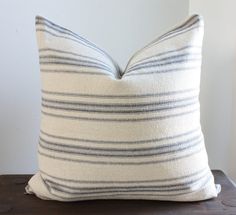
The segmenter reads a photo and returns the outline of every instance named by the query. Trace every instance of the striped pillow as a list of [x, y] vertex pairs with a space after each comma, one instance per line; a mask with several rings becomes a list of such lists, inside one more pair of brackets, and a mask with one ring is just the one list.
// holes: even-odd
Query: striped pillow
[[36, 17], [36, 25], [42, 77], [42, 110], [41, 127], [38, 150], [39, 166], [39, 172], [31, 178], [26, 189], [27, 193], [34, 194], [43, 199], [70, 201], [98, 199], [143, 199], [181, 201], [196, 201], [216, 197], [219, 189], [215, 185], [209, 166], [199, 119], [199, 91], [201, 60], [201, 50], [203, 34], [203, 21], [200, 16], [194, 15], [184, 23], [161, 36], [137, 52], [130, 60], [125, 70], [121, 71], [119, 67], [106, 52], [81, 36], [42, 17]]

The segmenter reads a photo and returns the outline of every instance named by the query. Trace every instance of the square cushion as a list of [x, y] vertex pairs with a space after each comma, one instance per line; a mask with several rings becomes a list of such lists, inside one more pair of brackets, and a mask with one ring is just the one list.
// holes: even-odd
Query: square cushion
[[200, 124], [199, 93], [201, 62], [201, 51], [203, 35], [203, 19], [195, 14], [182, 24], [162, 35], [134, 54], [123, 71], [105, 51], [81, 36], [42, 17], [36, 16], [36, 24], [42, 82], [42, 99], [41, 126], [38, 150], [39, 170], [30, 180], [26, 189], [27, 193], [34, 194], [43, 199], [65, 201], [70, 201], [100, 199], [144, 199], [178, 201], [196, 201], [216, 197], [219, 190], [214, 183], [214, 179], [208, 165], [208, 160]]

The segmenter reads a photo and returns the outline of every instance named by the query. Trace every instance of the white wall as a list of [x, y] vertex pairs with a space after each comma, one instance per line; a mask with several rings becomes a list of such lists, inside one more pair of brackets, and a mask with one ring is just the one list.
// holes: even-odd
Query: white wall
[[200, 13], [204, 16], [205, 22], [205, 31], [203, 55], [203, 61], [201, 87], [201, 117], [206, 145], [208, 152], [211, 167], [221, 169], [230, 175], [236, 180], [236, 132], [235, 121], [236, 117], [235, 102], [233, 99], [235, 99], [236, 85], [236, 17], [235, 9], [236, 7], [236, 0], [190, 0], [190, 14], [195, 13]]
[[32, 173], [36, 171], [37, 167], [36, 148], [38, 140], [40, 112], [40, 82], [38, 58], [35, 36], [34, 19], [35, 15], [38, 14], [46, 17], [85, 36], [106, 50], [124, 67], [132, 53], [163, 32], [188, 16], [188, 0], [75, 0], [0, 0], [0, 24], [1, 28], [0, 45], [0, 149], [0, 174], [7, 173]]

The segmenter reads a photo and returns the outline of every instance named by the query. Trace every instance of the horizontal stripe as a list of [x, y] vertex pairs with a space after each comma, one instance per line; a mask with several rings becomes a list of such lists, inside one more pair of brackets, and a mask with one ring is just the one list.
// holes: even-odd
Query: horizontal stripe
[[[95, 44], [81, 36], [75, 33], [68, 29], [58, 25], [45, 18], [41, 17], [36, 17], [36, 23], [35, 21], [36, 26], [41, 25], [47, 26], [48, 27], [54, 30], [56, 30], [61, 33], [67, 34], [79, 39], [84, 42], [93, 46], [94, 46], [94, 47], [99, 49]], [[103, 51], [102, 49], [101, 51]]]
[[[153, 147], [154, 146], [134, 148], [136, 147], [130, 148], [126, 148], [120, 149], [122, 148], [106, 147], [87, 147], [83, 145], [75, 145], [59, 143], [54, 141], [49, 141], [42, 137], [39, 138], [41, 142], [45, 143], [46, 146], [51, 146], [56, 148], [54, 149], [60, 149], [60, 147], [62, 151], [74, 153], [76, 154], [78, 152], [75, 150], [83, 151], [81, 150], [86, 150], [90, 152], [111, 152], [113, 153], [118, 152], [125, 156], [127, 154], [135, 155], [136, 152], [141, 153], [139, 152], [143, 153], [157, 151], [157, 154], [163, 154], [171, 152], [180, 150], [185, 149], [183, 146], [192, 146], [193, 142], [195, 144], [196, 141], [199, 142], [202, 140], [201, 135], [198, 134], [190, 138], [180, 141], [167, 144], [165, 142], [164, 144]], [[69, 150], [71, 151], [66, 151]]]
[[46, 27], [59, 33], [67, 35], [72, 37], [78, 39], [78, 41], [82, 42], [84, 45], [89, 46], [94, 49], [105, 55], [105, 56], [110, 58], [110, 57], [105, 51], [100, 48], [95, 44], [81, 36], [73, 32], [72, 31], [58, 25], [44, 18], [39, 17], [36, 21], [36, 26], [40, 26], [41, 25], [46, 26]]
[[[100, 193], [83, 195], [81, 198], [79, 194], [74, 194], [77, 196], [71, 197], [74, 196], [70, 193], [65, 194], [67, 193], [60, 192], [60, 190], [59, 189], [57, 193], [55, 193], [55, 189], [53, 195], [65, 201], [75, 201], [84, 200], [103, 199], [146, 199], [151, 200], [149, 199], [162, 200], [160, 199], [167, 200], [176, 200], [176, 198], [181, 198], [177, 196], [186, 195], [191, 193], [194, 192], [190, 190], [188, 191], [182, 191], [171, 193], [155, 193], [145, 192], [141, 193], [123, 192], [118, 192], [102, 194]], [[209, 176], [205, 181], [205, 185], [209, 183], [211, 181], [211, 177]]]
[[62, 106], [60, 106], [53, 104], [51, 105], [43, 102], [42, 105], [42, 107], [49, 109], [61, 110], [63, 111], [82, 112], [90, 113], [103, 114], [146, 114], [156, 112], [166, 111], [175, 109], [179, 108], [183, 108], [194, 105], [198, 104], [198, 100], [189, 101], [182, 104], [169, 104], [164, 106], [153, 108], [155, 107], [150, 108], [134, 109], [134, 108], [130, 110], [110, 110], [102, 109], [104, 110], [98, 109], [90, 109], [92, 108], [87, 109], [85, 106], [85, 108], [81, 108], [74, 106], [71, 107], [66, 105]]
[[153, 106], [168, 105], [174, 103], [190, 101], [199, 99], [198, 98], [198, 96], [190, 96], [186, 97], [172, 100], [165, 100], [153, 102], [149, 102], [129, 103], [94, 103], [90, 102], [74, 101], [63, 100], [53, 99], [42, 98], [42, 101], [46, 103], [51, 103], [60, 104], [71, 105], [84, 106], [88, 108], [89, 107], [108, 108], [133, 108], [144, 107]]
[[69, 186], [46, 178], [46, 179], [43, 180], [50, 185], [54, 186], [55, 184], [57, 187], [66, 188], [67, 188], [71, 190], [76, 190], [87, 191], [92, 190], [90, 191], [102, 190], [115, 191], [120, 190], [118, 191], [125, 190], [131, 190], [129, 191], [135, 190], [139, 190], [147, 188], [148, 189], [160, 189], [164, 191], [172, 191], [172, 190], [177, 188], [178, 187], [184, 189], [189, 189], [189, 185], [195, 184], [197, 182], [199, 183], [203, 179], [209, 176], [210, 171], [205, 171], [197, 177], [196, 177], [192, 179], [188, 179], [188, 180], [176, 183], [167, 184], [157, 185], [132, 185], [130, 184], [126, 186], [114, 186], [116, 185], [108, 186], [109, 185], [101, 186], [97, 186], [95, 187], [91, 186], [87, 187], [83, 185], [81, 186], [75, 186], [71, 185]]
[[161, 37], [157, 38], [157, 40], [152, 43], [151, 46], [147, 47], [149, 48], [158, 44], [162, 42], [172, 38], [177, 37], [185, 33], [193, 30], [202, 28], [203, 27], [202, 23], [198, 22], [202, 20], [198, 19], [196, 20], [189, 25], [190, 24], [188, 24], [182, 28], [178, 28], [178, 27], [172, 32], [166, 33], [165, 36], [163, 34]]
[[53, 61], [48, 62], [44, 62], [40, 61], [40, 65], [51, 65], [49, 66], [56, 65], [60, 65], [67, 66], [80, 67], [91, 68], [100, 69], [112, 74], [113, 74], [113, 71], [109, 70], [108, 71], [105, 67], [101, 66], [98, 66], [94, 64], [78, 63], [63, 62], [57, 61], [51, 62]]
[[[53, 26], [47, 26], [53, 29], [55, 26], [51, 27]], [[68, 33], [63, 32], [63, 33], [67, 34]], [[45, 25], [45, 23], [40, 23], [43, 24]], [[55, 25], [58, 27], [61, 27], [59, 26]], [[49, 22], [50, 24], [52, 23], [50, 22]], [[72, 32], [71, 32], [69, 33], [74, 33]], [[54, 30], [56, 30], [55, 28]], [[78, 36], [77, 34], [76, 36]], [[38, 24], [39, 24], [39, 23], [38, 22]], [[57, 30], [58, 30], [58, 29], [57, 28]], [[67, 29], [66, 28], [66, 30], [67, 30]], [[63, 31], [64, 31], [64, 30], [63, 29]], [[60, 32], [60, 31], [59, 30], [59, 32]], [[120, 76], [120, 75], [119, 74], [119, 76]]]
[[[66, 39], [73, 41], [77, 43], [81, 43], [76, 39], [75, 39], [68, 37], [60, 35], [58, 35], [47, 30], [38, 28], [35, 30], [38, 32], [44, 32], [50, 34], [52, 36], [61, 38]], [[113, 63], [116, 68], [116, 69], [118, 76], [117, 78], [120, 78], [121, 76], [121, 72], [119, 67], [115, 65], [117, 65], [117, 64], [113, 62]], [[92, 47], [88, 46], [86, 46], [90, 48]], [[102, 52], [99, 53], [103, 54]], [[94, 49], [93, 47], [92, 49]]]
[[93, 98], [112, 99], [127, 99], [138, 98], [157, 97], [161, 97], [175, 95], [188, 93], [197, 92], [198, 94], [199, 90], [198, 89], [192, 88], [193, 89], [188, 89], [172, 91], [158, 93], [154, 93], [136, 94], [124, 94], [120, 95], [116, 94], [96, 94], [78, 93], [62, 92], [56, 91], [42, 90], [43, 95], [44, 94], [61, 96], [80, 97], [89, 98]]
[[52, 22], [44, 18], [38, 17], [36, 21], [36, 26], [40, 26], [41, 25], [45, 26], [50, 29], [59, 33], [67, 35], [72, 37], [76, 39], [76, 41], [77, 41], [88, 47], [92, 48], [92, 49], [97, 51], [103, 54], [108, 57], [110, 57], [106, 52], [98, 47], [93, 43], [84, 38], [77, 34], [71, 31]]
[[181, 32], [174, 34], [176, 35], [171, 35], [168, 37], [161, 39], [163, 40], [158, 40], [154, 43], [150, 44], [151, 45], [145, 48], [145, 49], [141, 49], [140, 52], [143, 52], [147, 49], [150, 49], [163, 42], [167, 40], [171, 39], [175, 37], [180, 36], [184, 34], [189, 32], [190, 31], [202, 28], [204, 26], [201, 26], [197, 25], [199, 26], [194, 26], [190, 28], [184, 29], [186, 30], [180, 31]]
[[194, 177], [197, 175], [201, 174], [206, 171], [209, 171], [208, 168], [204, 168], [189, 174], [178, 177], [172, 177], [161, 179], [143, 180], [129, 180], [117, 181], [111, 180], [113, 181], [103, 180], [93, 180], [95, 179], [89, 180], [70, 179], [68, 179], [54, 176], [50, 174], [49, 174], [42, 170], [40, 170], [40, 172], [43, 176], [44, 179], [48, 177], [52, 179], [53, 180], [58, 180], [62, 182], [76, 183], [83, 184], [131, 184], [150, 183], [159, 183], [175, 181], [187, 179]]
[[41, 64], [48, 63], [53, 63], [57, 62], [64, 63], [72, 63], [80, 65], [80, 64], [86, 66], [86, 65], [93, 66], [97, 66], [99, 68], [103, 68], [103, 69], [108, 71], [112, 73], [114, 73], [112, 69], [112, 68], [108, 67], [110, 66], [105, 65], [102, 63], [94, 61], [81, 59], [68, 57], [64, 57], [52, 55], [43, 55], [45, 56], [40, 56], [40, 62]]
[[117, 162], [109, 160], [103, 161], [99, 160], [93, 161], [94, 160], [76, 159], [63, 157], [57, 156], [50, 154], [45, 153], [38, 150], [38, 154], [42, 156], [47, 157], [51, 159], [60, 160], [64, 162], [72, 162], [89, 164], [96, 165], [150, 165], [160, 163], [172, 162], [189, 157], [200, 152], [206, 148], [202, 147], [194, 151], [189, 152], [186, 154], [178, 156], [174, 156], [173, 158], [169, 158], [160, 160], [156, 160], [144, 161], [138, 162], [140, 161], [132, 162]]
[[[172, 198], [172, 201], [177, 198], [179, 198], [179, 196], [192, 193], [192, 191], [187, 191], [175, 193], [167, 194], [155, 194], [151, 193], [145, 194], [146, 193], [138, 194], [139, 193], [131, 194], [126, 193], [120, 194], [119, 193], [113, 194], [99, 194], [86, 196], [80, 197], [79, 196], [75, 197], [68, 196], [63, 194], [59, 195], [60, 194], [53, 193], [53, 195], [60, 199], [61, 199], [64, 201], [81, 201], [85, 200], [112, 199], [133, 199], [142, 200], [140, 199], [147, 200], [159, 200], [164, 198], [165, 199], [171, 200]], [[209, 179], [208, 183], [210, 181], [210, 177]]]
[[76, 39], [73, 39], [69, 37], [60, 35], [57, 35], [47, 30], [36, 27], [36, 31], [43, 31], [52, 35], [53, 36], [60, 37], [65, 39], [69, 39], [78, 43], [80, 43], [87, 47], [92, 49], [102, 54], [110, 60], [114, 65], [118, 73], [120, 73], [120, 69], [116, 62], [111, 58], [109, 54], [108, 54], [103, 50], [97, 46], [93, 43], [81, 36], [67, 29], [55, 24], [52, 22], [44, 18], [38, 16], [37, 18], [36, 16], [36, 26], [40, 26], [41, 25], [45, 26], [50, 29], [62, 34], [70, 36], [74, 38]]
[[193, 16], [184, 23], [182, 25], [178, 26], [175, 28], [169, 31], [158, 38], [157, 41], [159, 41], [163, 39], [168, 38], [171, 34], [171, 36], [173, 35], [177, 35], [175, 34], [183, 31], [195, 25], [195, 24], [199, 24], [199, 23], [201, 20], [199, 16], [197, 15], [198, 16]]
[[74, 138], [50, 134], [42, 130], [40, 130], [41, 134], [45, 135], [46, 137], [53, 138], [70, 141], [81, 142], [91, 143], [100, 144], [112, 144], [112, 145], [116, 144], [120, 145], [121, 144], [130, 145], [136, 144], [134, 145], [140, 144], [158, 142], [172, 140], [178, 138], [184, 137], [195, 133], [198, 131], [199, 132], [201, 132], [200, 127], [198, 127], [183, 133], [171, 136], [167, 136], [165, 137], [152, 139], [140, 140], [127, 141], [107, 140], [98, 140], [78, 138]]
[[[43, 32], [55, 37], [66, 39], [77, 43], [89, 48], [90, 48], [95, 51], [96, 51], [104, 56], [107, 56], [105, 55], [104, 54], [104, 53], [98, 49], [92, 46], [80, 41], [80, 40], [76, 38], [72, 38], [67, 36], [64, 36], [57, 34], [45, 29], [46, 28], [42, 28], [36, 27], [36, 32]], [[41, 25], [46, 25], [43, 23], [41, 23]], [[55, 29], [49, 28], [53, 30]], [[39, 25], [38, 23], [37, 25]], [[71, 36], [70, 34], [69, 36]]]
[[132, 68], [137, 65], [144, 63], [152, 59], [160, 58], [161, 57], [166, 56], [170, 56], [170, 54], [179, 54], [183, 52], [184, 53], [189, 52], [187, 53], [191, 53], [194, 51], [190, 51], [196, 49], [197, 49], [200, 54], [201, 52], [201, 47], [199, 46], [187, 45], [189, 46], [184, 46], [180, 48], [177, 49], [177, 48], [167, 51], [161, 52], [157, 54], [149, 56], [144, 58], [143, 56], [142, 59], [139, 60], [134, 62], [134, 63], [127, 66], [127, 70], [131, 69]]
[[[182, 192], [174, 193], [168, 193], [164, 194], [164, 193], [157, 194], [149, 193], [147, 194], [143, 193], [141, 194], [137, 193], [133, 194], [126, 193], [120, 194], [121, 193], [111, 194], [97, 194], [86, 196], [79, 197], [81, 196], [79, 196], [73, 197], [69, 195], [69, 196], [62, 193], [55, 193], [54, 191], [53, 195], [60, 199], [64, 200], [65, 201], [78, 201], [85, 200], [104, 199], [134, 199], [141, 200], [139, 199], [152, 200], [173, 200], [171, 201], [175, 200], [176, 202], [176, 198], [181, 198], [178, 196], [185, 195], [192, 193], [194, 191], [180, 191]], [[209, 183], [211, 180], [210, 176], [209, 178], [206, 182], [205, 185]]]
[[106, 63], [106, 62], [94, 57], [87, 55], [82, 55], [74, 52], [62, 50], [50, 48], [41, 48], [40, 50], [39, 48], [40, 57], [45, 57], [46, 55], [42, 53], [49, 52], [51, 52], [55, 54], [55, 53], [58, 54], [58, 53], [61, 54], [65, 54], [74, 56], [86, 59], [92, 60], [92, 61], [100, 63], [108, 67], [112, 66], [113, 68], [114, 66], [115, 65], [111, 64], [110, 65]]
[[[185, 46], [178, 49], [176, 49], [159, 53], [155, 55], [149, 56], [138, 61], [137, 61], [131, 65], [129, 63], [126, 68], [124, 73], [128, 73], [134, 70], [140, 69], [143, 68], [148, 68], [152, 66], [166, 66], [171, 64], [184, 63], [188, 62], [193, 61], [201, 60], [201, 48], [196, 46]], [[195, 50], [197, 49], [198, 51]]]
[[[192, 192], [192, 187], [188, 186], [180, 187], [182, 188], [163, 189], [158, 188], [142, 189], [134, 189], [132, 190], [128, 188], [125, 189], [115, 190], [93, 191], [87, 192], [81, 190], [81, 191], [70, 190], [70, 191], [60, 186], [57, 186], [50, 184], [50, 187], [55, 190], [65, 194], [76, 195], [85, 195], [96, 194], [115, 193], [145, 193], [149, 192], [153, 194], [154, 193], [171, 193], [186, 190], [191, 190]], [[202, 181], [197, 180], [192, 183], [191, 183], [188, 185], [200, 184], [202, 188], [202, 186], [211, 179], [211, 177], [209, 173], [201, 179], [203, 179]]]
[[87, 117], [71, 116], [59, 114], [50, 113], [42, 110], [41, 113], [42, 114], [46, 116], [48, 116], [58, 118], [62, 118], [70, 120], [82, 120], [89, 121], [114, 122], [130, 122], [134, 123], [135, 122], [148, 121], [159, 120], [163, 120], [171, 118], [178, 117], [185, 115], [194, 113], [199, 111], [199, 108], [188, 111], [185, 111], [180, 113], [165, 115], [153, 117], [137, 118], [129, 118], [123, 119], [103, 118]]
[[156, 68], [154, 71], [137, 72], [136, 73], [132, 72], [133, 73], [124, 74], [125, 77], [130, 76], [145, 75], [150, 75], [163, 73], [178, 72], [182, 71], [183, 72], [193, 70], [200, 69], [200, 65], [198, 66], [185, 67], [179, 68], [163, 69], [162, 71], [160, 68], [160, 70]]
[[[167, 72], [171, 72], [176, 69], [173, 68], [169, 69], [165, 69], [163, 68], [170, 66], [168, 65], [175, 66], [180, 65], [184, 63], [185, 66], [183, 70], [185, 70], [187, 63], [192, 62], [201, 62], [201, 58], [195, 58], [191, 59], [189, 58], [187, 59], [183, 59], [172, 61], [160, 63], [156, 62], [157, 63], [151, 63], [146, 65], [140, 66], [136, 68], [128, 70], [124, 75], [130, 74], [131, 72], [143, 69], [152, 68], [156, 68], [157, 71], [155, 72], [160, 73]], [[91, 68], [100, 69], [112, 74], [115, 74], [111, 69], [101, 65], [93, 63], [86, 63], [86, 61], [80, 62], [82, 63], [76, 62], [59, 61], [53, 60], [45, 61], [40, 60], [40, 64], [43, 65], [51, 65], [49, 66], [56, 65], [60, 65], [67, 66]], [[177, 70], [179, 69], [178, 67]]]
[[91, 65], [97, 66], [109, 70], [107, 71], [111, 71], [113, 70], [109, 67], [99, 62], [93, 61], [86, 59], [81, 59], [83, 58], [77, 59], [79, 58], [74, 58], [62, 56], [49, 55], [45, 55], [38, 58], [40, 59], [40, 63], [64, 63], [65, 61], [65, 64], [68, 63], [74, 64]]
[[127, 157], [131, 158], [138, 157], [150, 157], [159, 155], [174, 154], [172, 153], [176, 154], [199, 145], [203, 142], [203, 141], [202, 137], [201, 139], [187, 142], [187, 141], [180, 144], [176, 146], [171, 146], [168, 148], [163, 148], [159, 149], [158, 147], [154, 149], [150, 149], [140, 150], [136, 149], [132, 151], [133, 150], [119, 150], [118, 152], [118, 149], [114, 150], [104, 149], [96, 149], [92, 148], [88, 149], [84, 149], [87, 147], [81, 147], [77, 146], [72, 148], [71, 146], [67, 147], [63, 146], [64, 147], [59, 147], [59, 144], [51, 143], [48, 142], [44, 145], [45, 141], [40, 140], [39, 142], [39, 146], [44, 149], [53, 152], [57, 152], [63, 154], [81, 155], [85, 156], [102, 157], [115, 157], [120, 158]]
[[76, 74], [91, 75], [101, 75], [105, 76], [106, 75], [107, 77], [108, 73], [104, 72], [93, 72], [89, 71], [73, 70], [66, 70], [62, 69], [64, 70], [60, 69], [62, 70], [54, 69], [41, 69], [40, 71], [43, 73], [61, 73], [72, 74]]
[[146, 193], [150, 192], [151, 193], [170, 192], [178, 191], [189, 190], [189, 188], [175, 189], [173, 189], [169, 191], [157, 189], [147, 189], [131, 190], [133, 191], [128, 190], [114, 191], [115, 190], [107, 191], [103, 191], [85, 192], [81, 192], [69, 191], [71, 192], [64, 190], [66, 189], [55, 187], [57, 186], [50, 185], [51, 189], [53, 189], [65, 194], [76, 195], [83, 195], [98, 194], [115, 193], [120, 193], [118, 194], [124, 193], [128, 193], [133, 194], [138, 193], [142, 193], [142, 192]]
[[[157, 63], [152, 63], [138, 67], [133, 69], [129, 69], [126, 73], [123, 74], [123, 76], [132, 75], [132, 73], [130, 72], [136, 71], [141, 69], [154, 68], [156, 69], [155, 73], [172, 72], [176, 70], [177, 72], [178, 70], [179, 72], [180, 68], [163, 69], [169, 65], [176, 66], [179, 64], [183, 64], [185, 65], [182, 70], [186, 70], [186, 66], [188, 62], [201, 62], [201, 58], [195, 58], [191, 59], [189, 58], [187, 59], [183, 58], [183, 59], [172, 61], [160, 63], [156, 62]], [[111, 69], [104, 66], [100, 65], [96, 63], [88, 63], [88, 61], [76, 61], [78, 62], [72, 61], [74, 62], [63, 61], [53, 60], [45, 61], [40, 60], [40, 64], [43, 65], [60, 65], [77, 67], [94, 68], [103, 70], [109, 73], [114, 74], [114, 73]], [[145, 72], [145, 74], [149, 74], [149, 72]]]
[[[132, 69], [128, 71], [124, 74], [128, 74], [134, 71], [137, 71], [143, 69], [156, 68], [158, 73], [161, 68], [163, 72], [163, 68], [166, 67], [168, 68], [169, 65], [173, 66], [184, 64], [185, 66], [188, 65], [189, 62], [201, 62], [201, 58], [196, 58], [190, 59], [190, 58], [188, 59], [182, 59], [168, 62], [158, 63], [152, 63]], [[169, 69], [166, 69], [166, 73], [167, 71]], [[171, 71], [173, 70], [172, 68]]]
[[[179, 26], [173, 30], [170, 31], [154, 40], [144, 47], [135, 53], [130, 59], [128, 63], [126, 68], [128, 68], [129, 63], [136, 57], [139, 53], [144, 52], [148, 49], [152, 48], [158, 44], [174, 37], [179, 36], [183, 34], [196, 29], [202, 27], [201, 25], [193, 26], [196, 24], [200, 21], [199, 16], [196, 21], [191, 25], [189, 27], [188, 22], [188, 21], [186, 22], [187, 26], [186, 28], [185, 25], [179, 27]], [[126, 69], [125, 70], [126, 72]]]
[[148, 48], [152, 48], [152, 47], [165, 41], [171, 39], [175, 37], [180, 36], [184, 34], [189, 32], [190, 31], [203, 28], [205, 26], [201, 25], [195, 25], [197, 26], [193, 26], [189, 28], [187, 28], [181, 31], [180, 32], [169, 36], [157, 41], [156, 43], [153, 43], [151, 47]]
[[133, 71], [145, 68], [158, 67], [169, 66], [170, 64], [172, 65], [184, 63], [187, 63], [201, 60], [201, 54], [199, 53], [185, 53], [183, 54], [178, 54], [174, 56], [162, 57], [164, 58], [158, 59], [154, 59], [137, 64], [136, 64], [128, 69], [126, 73], [126, 74]]

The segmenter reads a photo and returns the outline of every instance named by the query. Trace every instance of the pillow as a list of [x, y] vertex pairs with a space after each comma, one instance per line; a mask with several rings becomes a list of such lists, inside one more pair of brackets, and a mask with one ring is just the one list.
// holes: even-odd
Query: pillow
[[182, 24], [159, 37], [133, 55], [123, 72], [107, 53], [91, 42], [77, 34], [42, 17], [36, 16], [36, 25], [40, 59], [40, 67], [42, 76], [42, 99], [41, 126], [38, 150], [39, 172], [31, 178], [26, 189], [27, 193], [36, 195], [41, 199], [65, 201], [71, 201], [101, 199], [139, 199], [181, 201], [196, 201], [216, 197], [219, 190], [215, 186], [213, 176], [209, 168], [199, 118], [200, 114], [198, 97], [199, 92], [201, 61], [201, 50], [203, 34], [203, 21], [200, 16], [194, 15]]

